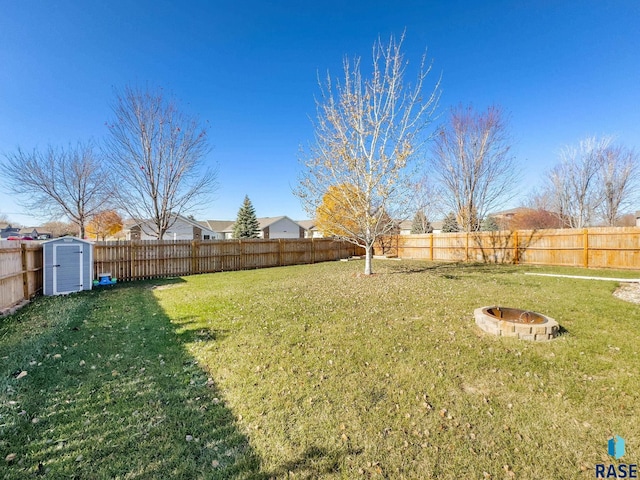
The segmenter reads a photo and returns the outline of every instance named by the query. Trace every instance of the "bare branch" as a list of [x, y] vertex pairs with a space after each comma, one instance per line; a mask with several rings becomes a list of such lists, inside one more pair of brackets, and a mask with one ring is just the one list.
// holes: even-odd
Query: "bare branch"
[[365, 248], [368, 255], [364, 273], [371, 274], [371, 252], [376, 239], [394, 230], [398, 221], [410, 215], [413, 197], [416, 192], [414, 177], [418, 150], [428, 137], [425, 129], [430, 124], [439, 96], [439, 80], [427, 96], [423, 96], [423, 86], [432, 66], [426, 64], [426, 55], [422, 60], [414, 87], [405, 83], [404, 78], [407, 64], [401, 52], [403, 37], [398, 41], [392, 37], [386, 46], [379, 40], [373, 45], [371, 77], [366, 79], [362, 76], [359, 58], [344, 60], [342, 82], [328, 75], [324, 84], [320, 82], [321, 96], [317, 102], [317, 120], [315, 124], [315, 142], [301, 159], [303, 168], [296, 194], [311, 215], [316, 215], [326, 195], [336, 196], [331, 203], [340, 206], [340, 215], [325, 212], [326, 221], [333, 218], [334, 234]]
[[596, 211], [607, 226], [615, 226], [625, 209], [631, 207], [633, 202], [637, 200], [638, 185], [640, 174], [640, 168], [638, 164], [638, 155], [633, 151], [619, 145], [610, 145], [599, 154], [600, 165], [599, 170], [598, 186], [600, 191], [600, 200], [597, 205]]
[[79, 227], [79, 234], [83, 239], [85, 235], [85, 226], [89, 218], [105, 206], [108, 200], [103, 161], [95, 155], [93, 143], [79, 143], [74, 147], [69, 146], [66, 150], [49, 146], [46, 151], [33, 150], [30, 154], [20, 149], [15, 153], [7, 155], [7, 161], [1, 168], [8, 189], [19, 196], [23, 205], [36, 215], [51, 219], [66, 217]]
[[[205, 165], [205, 159], [210, 150], [207, 140], [206, 131], [195, 119], [180, 112], [174, 100], [165, 97], [162, 91], [141, 90], [127, 87], [116, 95], [116, 102], [113, 108], [115, 119], [109, 126], [110, 134], [105, 147], [105, 152], [110, 161], [114, 197], [119, 207], [134, 219], [150, 221], [153, 231], [148, 233], [160, 239], [171, 226], [179, 214], [199, 206], [209, 199], [217, 184], [215, 170]], [[145, 223], [140, 227], [144, 228], [149, 224]]]
[[640, 172], [637, 153], [615, 144], [612, 136], [607, 136], [602, 138], [589, 137], [581, 141], [578, 146], [567, 146], [562, 149], [559, 156], [559, 163], [547, 173], [547, 187], [554, 211], [570, 228], [582, 228], [593, 224], [598, 218], [608, 226], [615, 225], [624, 208], [631, 206], [637, 192]]
[[451, 110], [448, 122], [442, 127], [436, 136], [431, 153], [432, 166], [440, 181], [444, 192], [443, 201], [456, 215], [463, 230], [474, 231], [479, 228], [481, 219], [492, 209], [499, 206], [516, 195], [519, 178], [519, 167], [511, 153], [511, 141], [508, 131], [508, 126], [501, 109], [496, 106], [492, 106], [482, 113], [475, 112], [471, 106], [465, 107], [459, 106]]

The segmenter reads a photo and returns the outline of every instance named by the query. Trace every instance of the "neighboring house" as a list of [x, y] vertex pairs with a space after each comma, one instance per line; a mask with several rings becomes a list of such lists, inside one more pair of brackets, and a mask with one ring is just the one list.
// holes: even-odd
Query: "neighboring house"
[[[233, 228], [235, 222], [227, 220], [217, 220], [195, 221], [179, 215], [175, 222], [164, 235], [164, 240], [182, 240], [186, 239], [193, 240], [217, 240], [233, 238]], [[285, 216], [269, 217], [258, 218], [259, 226], [259, 238], [271, 239], [286, 238], [305, 238], [306, 229], [298, 223]], [[143, 222], [127, 221], [124, 230], [126, 234], [126, 239], [150, 240], [154, 239], [152, 224], [148, 221]]]
[[130, 240], [131, 238], [131, 229], [137, 226], [137, 222], [135, 220], [131, 219], [127, 219], [123, 220], [123, 227], [122, 232], [124, 235], [124, 239], [126, 240]]
[[305, 228], [296, 222], [285, 216], [276, 217], [258, 218], [261, 233], [260, 237], [266, 239], [277, 239], [281, 238], [285, 239], [298, 238], [305, 238]]
[[6, 239], [9, 237], [29, 238], [35, 240], [45, 240], [50, 239], [53, 237], [52, 233], [42, 231], [42, 228], [38, 227], [31, 227], [25, 228], [13, 227], [9, 224], [0, 224], [0, 239]]
[[399, 234], [402, 235], [407, 235], [411, 234], [412, 227], [413, 225], [413, 221], [411, 220], [405, 220], [399, 223]]
[[35, 240], [47, 240], [53, 238], [52, 233], [42, 231], [42, 227], [38, 231], [38, 227], [30, 227], [26, 228], [21, 228], [18, 235], [25, 237], [29, 237]]
[[0, 225], [0, 239], [6, 239], [9, 237], [15, 236], [19, 236], [20, 228], [18, 227], [14, 227], [13, 228], [11, 224], [4, 224]]
[[229, 229], [230, 225], [232, 227], [234, 222], [227, 220], [207, 220], [200, 222], [208, 227], [216, 235], [211, 238], [213, 239], [222, 239], [229, 238], [224, 235], [228, 232], [232, 232], [232, 228]]
[[315, 220], [303, 220], [295, 222], [305, 229], [305, 238], [323, 238], [323, 233], [317, 226]]
[[[266, 239], [295, 238], [305, 238], [306, 229], [300, 224], [292, 220], [286, 216], [280, 216], [278, 217], [267, 217], [257, 218], [259, 225], [259, 230], [258, 237]], [[233, 229], [235, 222], [210, 220], [205, 223], [216, 230], [216, 232], [222, 235], [224, 239], [233, 239]]]
[[[296, 222], [305, 229], [305, 238], [320, 238], [324, 236], [323, 232], [318, 228], [314, 220], [304, 220]], [[413, 222], [412, 220], [404, 220], [406, 221], [399, 222], [397, 230], [391, 232], [390, 234], [394, 234], [407, 235], [411, 234]], [[443, 221], [431, 222], [434, 229], [434, 233], [438, 233], [441, 232]]]
[[525, 213], [531, 210], [531, 209], [524, 207], [517, 207], [512, 209], [491, 213], [488, 214], [487, 217], [493, 217], [496, 221], [500, 229], [504, 230], [508, 229], [511, 222], [515, 215]]
[[636, 214], [636, 226], [640, 227], [640, 211], [637, 211]]
[[[192, 220], [181, 215], [177, 215], [172, 225], [163, 236], [163, 240], [208, 240], [218, 238], [216, 232], [211, 230], [206, 224]], [[144, 221], [136, 221], [132, 222], [125, 227], [126, 240], [156, 240], [152, 223], [150, 220]]]
[[235, 223], [236, 222], [231, 222], [226, 226], [224, 230], [221, 231], [222, 234], [224, 239], [232, 239], [233, 237], [233, 231]]
[[[406, 235], [411, 234], [411, 230], [413, 225], [413, 220], [406, 220], [400, 223], [400, 235]], [[430, 222], [433, 230], [432, 233], [442, 233], [443, 221], [436, 221]]]

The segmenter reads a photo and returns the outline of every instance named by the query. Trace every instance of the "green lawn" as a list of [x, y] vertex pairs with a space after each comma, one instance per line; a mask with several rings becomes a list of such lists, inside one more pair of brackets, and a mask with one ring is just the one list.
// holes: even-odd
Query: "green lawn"
[[[626, 439], [627, 453], [620, 461], [637, 464], [640, 440], [636, 426], [640, 417], [639, 335], [640, 307], [612, 297], [616, 283], [523, 275], [528, 271], [628, 277], [629, 272], [477, 265], [467, 266], [419, 262], [377, 261], [375, 277], [361, 276], [362, 262], [343, 262], [207, 275], [129, 285], [62, 298], [41, 298], [14, 316], [0, 320], [0, 473], [7, 478], [24, 478], [25, 473], [47, 472], [50, 478], [384, 478], [503, 479], [594, 478], [594, 464], [616, 462], [607, 455], [607, 439], [614, 433]], [[485, 335], [473, 323], [473, 309], [491, 304], [535, 310], [557, 319], [564, 334], [550, 343], [533, 343]]]

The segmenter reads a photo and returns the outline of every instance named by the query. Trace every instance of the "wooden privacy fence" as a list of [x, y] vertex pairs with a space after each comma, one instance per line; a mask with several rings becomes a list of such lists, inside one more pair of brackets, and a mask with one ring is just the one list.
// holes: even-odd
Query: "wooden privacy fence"
[[472, 261], [540, 265], [573, 266], [599, 268], [640, 269], [640, 228], [636, 227], [539, 230], [526, 230], [491, 232], [457, 233], [445, 233], [418, 235], [399, 235], [387, 238], [377, 249], [402, 258], [410, 258], [437, 261]]
[[[195, 274], [313, 263], [336, 260], [362, 254], [364, 250], [349, 243], [330, 239], [257, 239], [253, 240], [169, 241], [153, 241], [98, 242], [94, 244], [94, 274], [96, 278], [101, 273], [109, 273], [120, 281], [124, 281]], [[42, 244], [34, 242], [1, 241], [0, 246], [0, 313], [5, 311], [42, 291], [43, 277], [43, 253]]]
[[[411, 258], [438, 261], [473, 261], [523, 264], [640, 269], [640, 227], [604, 228], [545, 230], [534, 231], [530, 230], [469, 233], [448, 233], [420, 235], [400, 235], [386, 238], [376, 247], [377, 253], [395, 254], [402, 258]], [[249, 240], [97, 242], [94, 248], [94, 274], [108, 273], [122, 281], [258, 268], [312, 263], [335, 260], [363, 254], [363, 249], [348, 243], [330, 239], [258, 239]], [[42, 245], [35, 242], [1, 241], [0, 246], [0, 312], [42, 291]]]
[[336, 260], [362, 254], [362, 249], [349, 243], [330, 239], [240, 239], [242, 240], [180, 241], [158, 241], [96, 242], [94, 250], [94, 274], [109, 273], [114, 277], [124, 281], [162, 277], [240, 270], [313, 263]]
[[42, 290], [42, 245], [33, 243], [25, 243], [14, 241], [1, 241], [0, 246], [0, 312], [30, 298]]

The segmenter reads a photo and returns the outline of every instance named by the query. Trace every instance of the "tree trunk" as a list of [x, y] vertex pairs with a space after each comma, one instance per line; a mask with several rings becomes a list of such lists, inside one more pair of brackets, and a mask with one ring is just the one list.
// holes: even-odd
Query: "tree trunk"
[[372, 245], [367, 245], [365, 248], [366, 253], [365, 258], [365, 267], [364, 274], [366, 275], [370, 275], [373, 273], [372, 270], [372, 261], [373, 249]]

